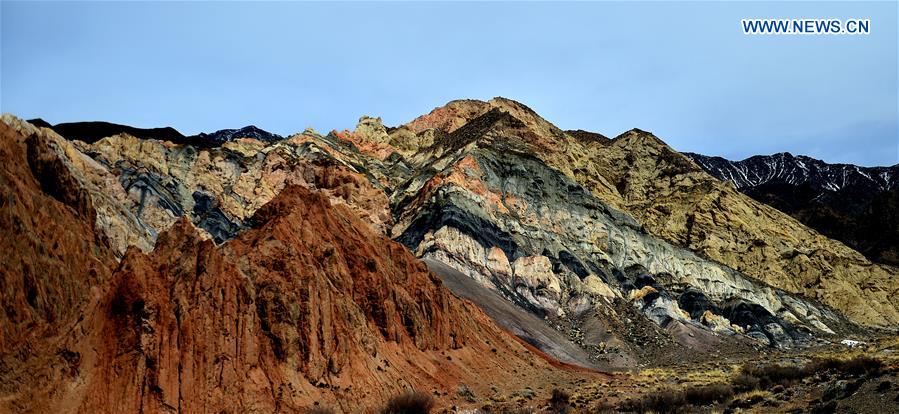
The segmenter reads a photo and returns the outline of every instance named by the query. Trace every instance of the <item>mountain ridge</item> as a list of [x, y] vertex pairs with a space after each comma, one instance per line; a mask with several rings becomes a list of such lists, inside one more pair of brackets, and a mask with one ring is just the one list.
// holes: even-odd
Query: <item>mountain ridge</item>
[[838, 240], [859, 251], [872, 260], [892, 265], [899, 265], [899, 215], [895, 207], [899, 202], [899, 164], [887, 167], [862, 167], [849, 164], [830, 164], [813, 158], [782, 153], [766, 156], [754, 156], [741, 161], [730, 161], [720, 157], [711, 157], [687, 153], [695, 162], [712, 175], [731, 183], [740, 191], [759, 201], [770, 205], [792, 216], [825, 235]]
[[801, 184], [808, 182], [815, 188], [836, 191], [848, 185], [858, 186], [862, 185], [869, 186], [878, 191], [885, 191], [899, 188], [899, 165], [866, 167], [845, 163], [830, 163], [803, 155], [794, 155], [788, 152], [782, 152], [769, 155], [755, 155], [739, 161], [732, 161], [722, 157], [702, 155], [688, 152], [684, 153], [707, 171], [713, 171], [716, 177], [723, 177], [736, 185], [738, 189], [772, 183]]
[[191, 145], [205, 147], [214, 147], [241, 138], [251, 138], [266, 142], [271, 142], [281, 140], [282, 136], [261, 129], [253, 125], [232, 129], [224, 129], [209, 133], [202, 132], [196, 135], [186, 136], [174, 128], [170, 127], [142, 128], [102, 121], [93, 121], [61, 123], [53, 125], [40, 118], [36, 118], [27, 121], [37, 127], [48, 128], [69, 140], [76, 140], [91, 144], [104, 138], [122, 134], [126, 134], [143, 139], [153, 139], [185, 145]]
[[[611, 139], [581, 131], [563, 131], [520, 102], [497, 97], [489, 101], [459, 100], [396, 128], [386, 128], [378, 117], [361, 116], [355, 129], [319, 134], [310, 129], [284, 138], [224, 129], [215, 145], [163, 141], [120, 133], [91, 142], [72, 140], [4, 114], [3, 120], [20, 154], [10, 158], [33, 192], [68, 212], [62, 219], [80, 223], [61, 232], [74, 240], [57, 248], [50, 232], [5, 241], [30, 266], [46, 267], [47, 272], [18, 271], [34, 277], [20, 285], [16, 270], [4, 276], [14, 288], [6, 293], [26, 317], [2, 327], [0, 390], [12, 412], [93, 411], [112, 406], [175, 411], [182, 401], [199, 410], [305, 410], [314, 399], [352, 412], [361, 398], [379, 402], [404, 389], [425, 389], [442, 403], [466, 406], [467, 394], [498, 395], [497, 381], [515, 387], [564, 382], [601, 370], [711, 363], [773, 352], [786, 354], [895, 331], [899, 322], [895, 269], [868, 261], [861, 254], [812, 230], [786, 214], [737, 191], [647, 131], [632, 129]], [[60, 247], [76, 271], [71, 281], [41, 260]], [[10, 228], [40, 213], [21, 208], [1, 224]], [[76, 260], [98, 254], [103, 267], [92, 269]], [[30, 331], [44, 335], [27, 353]]]

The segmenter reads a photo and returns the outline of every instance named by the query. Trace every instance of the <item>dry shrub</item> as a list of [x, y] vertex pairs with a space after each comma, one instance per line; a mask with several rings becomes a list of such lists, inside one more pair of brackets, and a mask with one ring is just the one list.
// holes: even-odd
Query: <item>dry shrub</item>
[[624, 401], [619, 407], [619, 411], [625, 411], [642, 413], [653, 412], [661, 414], [683, 412], [686, 404], [686, 399], [684, 393], [670, 389], [666, 389], [645, 395], [641, 398], [628, 400]]
[[703, 406], [715, 403], [724, 403], [730, 400], [734, 393], [733, 388], [724, 384], [713, 384], [709, 385], [686, 388], [682, 390], [666, 389], [645, 395], [638, 399], [627, 400], [617, 408], [621, 411], [627, 411], [643, 413], [651, 412], [658, 413], [677, 413], [690, 411], [688, 406]]
[[407, 392], [391, 398], [387, 403], [386, 406], [379, 411], [380, 414], [428, 414], [433, 408], [435, 404], [434, 398], [427, 394], [419, 392]]
[[884, 371], [884, 363], [880, 359], [864, 356], [858, 356], [847, 360], [832, 358], [816, 358], [803, 366], [774, 364], [763, 366], [753, 366], [747, 365], [742, 368], [742, 372], [732, 379], [732, 386], [739, 391], [747, 391], [755, 389], [767, 389], [777, 385], [788, 387], [805, 378], [823, 373], [830, 372], [853, 376], [868, 375], [876, 375]]
[[762, 366], [753, 366], [747, 365], [742, 368], [743, 374], [754, 377], [758, 379], [760, 387], [766, 389], [778, 384], [786, 387], [794, 384], [809, 375], [808, 371], [802, 367], [794, 365], [787, 365], [773, 364]]
[[696, 406], [702, 406], [718, 402], [726, 402], [734, 395], [734, 391], [732, 387], [724, 384], [714, 384], [710, 385], [687, 388], [683, 392], [687, 403]]
[[820, 372], [832, 371], [853, 376], [869, 374], [874, 375], [881, 373], [884, 369], [884, 365], [882, 361], [876, 358], [865, 356], [858, 356], [846, 360], [831, 358], [816, 358], [806, 365], [806, 370], [810, 376]]
[[760, 384], [759, 378], [748, 374], [744, 372], [734, 377], [731, 381], [732, 385], [734, 389], [741, 392], [754, 390], [759, 388]]
[[549, 403], [551, 412], [561, 414], [568, 413], [570, 409], [570, 396], [567, 392], [557, 389], [553, 389]]

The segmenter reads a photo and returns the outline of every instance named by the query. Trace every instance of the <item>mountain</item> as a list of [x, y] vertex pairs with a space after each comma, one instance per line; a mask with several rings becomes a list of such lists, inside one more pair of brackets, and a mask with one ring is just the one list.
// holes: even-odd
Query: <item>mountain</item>
[[55, 142], [35, 133], [34, 126], [5, 116], [0, 124], [0, 153], [5, 161], [0, 168], [0, 226], [3, 230], [0, 234], [0, 275], [4, 288], [0, 294], [4, 312], [0, 320], [0, 355], [5, 358], [33, 342], [37, 343], [62, 332], [62, 328], [76, 320], [92, 289], [108, 280], [117, 261], [102, 231], [95, 230], [96, 208], [87, 192], [83, 190], [66, 164], [57, 155]]
[[738, 190], [757, 200], [770, 205], [792, 216], [812, 228], [857, 250], [873, 261], [899, 266], [899, 206], [899, 165], [888, 167], [862, 167], [846, 164], [830, 164], [808, 157], [782, 153], [769, 156], [754, 156], [741, 161], [730, 161], [723, 158], [685, 153], [711, 175], [734, 184]]
[[684, 153], [705, 170], [713, 172], [716, 177], [724, 177], [739, 189], [769, 184], [788, 184], [796, 186], [805, 184], [818, 191], [837, 191], [849, 188], [855, 188], [868, 192], [890, 191], [899, 188], [899, 164], [889, 167], [863, 167], [847, 164], [829, 164], [819, 160], [805, 156], [794, 156], [789, 153], [780, 153], [768, 156], [754, 156], [741, 161], [730, 161], [720, 157], [712, 157], [691, 153]]
[[264, 142], [273, 142], [283, 139], [282, 136], [265, 131], [255, 126], [251, 125], [238, 129], [225, 129], [210, 133], [202, 133], [187, 138], [188, 142], [195, 145], [216, 146], [241, 138], [246, 138], [258, 140]]
[[[63, 204], [75, 222], [72, 252], [97, 254], [103, 267], [92, 271], [74, 257], [68, 277], [51, 267], [47, 281], [20, 283], [23, 266], [8, 275], [12, 311], [29, 317], [4, 328], [13, 339], [0, 357], [0, 399], [12, 411], [86, 411], [112, 405], [176, 410], [182, 401], [199, 410], [298, 411], [317, 400], [350, 412], [374, 404], [403, 389], [425, 390], [445, 405], [472, 406], [466, 390], [482, 395], [526, 395], [522, 388], [601, 379], [593, 370], [632, 370], [644, 367], [703, 366], [823, 349], [846, 338], [871, 338], [896, 332], [899, 321], [896, 268], [874, 263], [841, 242], [829, 239], [788, 215], [737, 191], [649, 132], [635, 129], [611, 139], [590, 132], [561, 130], [518, 101], [497, 97], [489, 101], [459, 99], [397, 127], [385, 127], [379, 117], [362, 116], [354, 129], [320, 134], [310, 129], [284, 138], [230, 130], [206, 141], [166, 141], [120, 133], [91, 142], [72, 140], [5, 115], [4, 122], [18, 132], [19, 152], [47, 155], [9, 157], [20, 168], [8, 175], [32, 174], [31, 192]], [[47, 235], [8, 240], [26, 263], [40, 263], [59, 247]], [[41, 212], [39, 206], [10, 215], [5, 225], [14, 229]], [[43, 293], [66, 308], [41, 307]], [[46, 327], [32, 341], [30, 326]]]
[[[387, 129], [378, 118], [362, 117], [354, 131], [333, 132], [324, 136], [309, 130], [272, 143], [258, 140], [229, 141], [218, 147], [204, 148], [117, 135], [91, 144], [74, 143], [78, 149], [105, 168], [128, 194], [126, 203], [146, 246], [152, 246], [156, 236], [184, 215], [220, 244], [247, 230], [250, 216], [290, 183], [325, 191], [369, 221], [372, 229], [397, 239], [422, 258], [448, 265], [565, 334], [563, 338], [548, 334], [533, 339], [526, 332], [539, 332], [521, 317], [514, 323], [498, 319], [499, 324], [556, 358], [585, 367], [632, 366], [640, 361], [660, 361], [679, 348], [683, 355], [718, 346], [741, 350], [756, 343], [790, 347], [814, 343], [816, 337], [854, 329], [840, 314], [783, 288], [695, 251], [646, 228], [624, 202], [618, 192], [620, 178], [599, 174], [567, 174], [560, 168], [572, 166], [576, 158], [594, 156], [629, 140], [563, 132], [520, 103], [499, 98], [490, 102], [455, 101], [405, 125]], [[640, 156], [701, 170], [654, 137], [639, 145], [655, 152]], [[641, 323], [637, 328], [619, 323], [623, 314]], [[697, 335], [704, 338], [702, 348], [695, 345]], [[699, 351], [693, 357], [702, 359], [708, 355]], [[127, 240], [135, 237], [119, 235], [114, 239]], [[572, 343], [583, 351], [570, 350]]]
[[[455, 101], [394, 130], [385, 141], [382, 135], [374, 137], [383, 146], [394, 146], [393, 142], [412, 133], [422, 137], [448, 135], [439, 142], [425, 145], [414, 151], [397, 149], [410, 164], [438, 171], [447, 167], [445, 155], [472, 147], [488, 145], [501, 149], [505, 147], [532, 156], [583, 188], [609, 209], [628, 214], [651, 235], [694, 252], [704, 259], [722, 264], [744, 275], [783, 290], [818, 300], [839, 310], [855, 322], [870, 326], [893, 327], [899, 318], [894, 292], [898, 289], [893, 269], [873, 264], [857, 252], [836, 241], [824, 237], [787, 215], [736, 191], [732, 186], [709, 175], [687, 157], [675, 151], [651, 133], [635, 129], [617, 137], [608, 143], [579, 139], [559, 129], [522, 104], [503, 98], [486, 101]], [[434, 125], [444, 129], [436, 132], [426, 128]], [[506, 116], [502, 125], [492, 121]]]
[[[119, 262], [96, 217], [103, 214], [93, 207], [91, 195], [72, 174], [75, 164], [61, 148], [65, 143], [52, 133], [5, 116], [1, 129], [0, 151], [6, 161], [1, 171], [4, 208], [2, 218], [4, 310], [0, 348], [0, 387], [4, 412], [169, 412], [276, 411], [299, 412], [318, 403], [355, 410], [363, 400], [375, 404], [406, 388], [433, 390], [445, 397], [462, 382], [478, 393], [489, 393], [495, 383], [506, 389], [547, 376], [560, 380], [567, 376], [537, 352], [498, 329], [479, 309], [451, 294], [428, 268], [400, 245], [374, 232], [346, 204], [332, 203], [330, 194], [290, 184], [246, 219], [246, 229], [218, 246], [183, 216], [159, 234], [151, 252], [129, 247]], [[516, 372], [511, 382], [505, 373]]]

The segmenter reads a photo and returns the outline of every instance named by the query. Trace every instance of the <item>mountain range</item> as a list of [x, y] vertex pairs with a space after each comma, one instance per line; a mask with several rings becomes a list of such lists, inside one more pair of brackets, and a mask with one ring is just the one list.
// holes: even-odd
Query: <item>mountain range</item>
[[897, 214], [899, 203], [899, 164], [888, 167], [862, 167], [846, 164], [830, 164], [808, 157], [782, 153], [769, 156], [754, 156], [741, 161], [730, 161], [722, 158], [685, 153], [697, 164], [710, 174], [722, 180], [729, 181], [740, 191], [755, 199], [787, 213], [808, 226], [831, 238], [841, 241], [876, 262], [899, 265], [899, 218]]
[[[457, 100], [399, 126], [386, 128], [379, 118], [363, 116], [354, 129], [320, 134], [310, 129], [284, 138], [251, 126], [186, 137], [169, 128], [141, 129], [105, 123], [50, 124], [3, 116], [3, 198], [4, 310], [0, 345], [0, 404], [12, 412], [49, 412], [178, 411], [301, 412], [319, 403], [350, 412], [382, 402], [403, 390], [423, 390], [444, 407], [472, 405], [477, 394], [497, 403], [528, 402], [524, 392], [610, 380], [630, 383], [609, 372], [689, 364], [708, 364], [833, 346], [844, 339], [894, 336], [899, 323], [895, 258], [895, 167], [871, 169], [831, 164], [786, 154], [735, 161], [677, 152], [651, 133], [636, 128], [611, 139], [595, 132], [561, 130], [518, 101], [497, 97], [489, 101]], [[814, 217], [832, 213], [848, 221], [823, 227]], [[864, 233], [861, 222], [883, 231]]]

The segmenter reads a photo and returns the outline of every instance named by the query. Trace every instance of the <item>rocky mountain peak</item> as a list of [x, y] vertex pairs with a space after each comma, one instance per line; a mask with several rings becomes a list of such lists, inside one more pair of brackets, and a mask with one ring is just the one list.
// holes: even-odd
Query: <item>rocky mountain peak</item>
[[738, 188], [757, 186], [765, 184], [782, 183], [794, 185], [806, 184], [821, 191], [837, 191], [845, 187], [861, 185], [879, 191], [883, 191], [899, 188], [899, 166], [885, 167], [862, 167], [848, 164], [830, 163], [803, 155], [795, 156], [787, 151], [770, 155], [756, 155], [740, 161], [733, 161], [720, 157], [713, 157], [691, 153], [684, 153], [713, 175], [731, 182]]
[[358, 136], [363, 137], [365, 140], [379, 142], [387, 142], [388, 138], [387, 130], [383, 124], [380, 117], [372, 117], [364, 115], [360, 117], [354, 132]]
[[440, 107], [435, 108], [427, 114], [418, 117], [403, 126], [416, 134], [428, 129], [436, 129], [446, 133], [450, 133], [457, 129], [472, 119], [482, 114], [488, 110], [490, 106], [487, 102], [476, 100], [454, 100]]
[[665, 161], [668, 166], [675, 169], [669, 172], [673, 174], [675, 170], [680, 173], [696, 171], [700, 171], [698, 167], [687, 157], [671, 148], [668, 144], [650, 132], [636, 128], [634, 128], [619, 135], [612, 140], [610, 146], [624, 151], [625, 158], [635, 160], [651, 161], [657, 159]]
[[282, 136], [268, 132], [259, 128], [254, 125], [250, 125], [237, 129], [224, 129], [211, 133], [202, 133], [187, 138], [188, 141], [196, 141], [199, 143], [205, 143], [215, 145], [221, 145], [227, 142], [233, 141], [237, 139], [245, 138], [254, 139], [263, 142], [273, 142], [283, 140]]
[[386, 128], [383, 124], [380, 117], [372, 117], [364, 115], [359, 118], [357, 125], [354, 130], [332, 131], [331, 134], [344, 141], [351, 143], [361, 151], [374, 156], [379, 159], [383, 159], [399, 150], [392, 144]]

